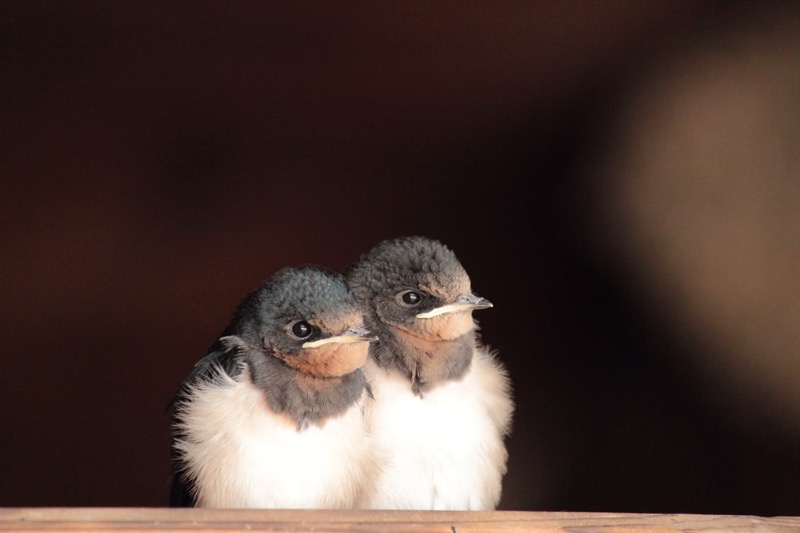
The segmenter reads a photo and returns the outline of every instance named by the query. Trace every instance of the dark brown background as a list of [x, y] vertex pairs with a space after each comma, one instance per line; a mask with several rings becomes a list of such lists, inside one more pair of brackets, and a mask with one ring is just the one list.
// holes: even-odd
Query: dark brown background
[[612, 132], [621, 95], [658, 67], [661, 58], [679, 55], [718, 29], [748, 18], [752, 6], [689, 1], [651, 2], [613, 0], [606, 2], [0, 2], [0, 222], [0, 309], [3, 370], [0, 374], [0, 506], [161, 505], [167, 502], [169, 469], [166, 406], [172, 393], [248, 291], [285, 264], [320, 263], [340, 270], [381, 239], [410, 234], [438, 237], [454, 249], [471, 275], [475, 291], [493, 301], [496, 308], [479, 313], [484, 339], [499, 351], [515, 382], [517, 406], [503, 509], [764, 514], [800, 514], [800, 435], [756, 414], [737, 419], [684, 361], [700, 348], [675, 334], [669, 322], [651, 309], [623, 269], [593, 245], [595, 225], [585, 216], [595, 148]]

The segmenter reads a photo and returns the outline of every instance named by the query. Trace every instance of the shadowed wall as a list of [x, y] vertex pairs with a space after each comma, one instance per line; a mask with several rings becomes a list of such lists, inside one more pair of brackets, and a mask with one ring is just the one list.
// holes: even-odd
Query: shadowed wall
[[[191, 2], [0, 2], [0, 221], [0, 326], [5, 371], [0, 374], [0, 505], [165, 505], [169, 471], [167, 402], [246, 293], [285, 264], [316, 263], [341, 270], [379, 240], [413, 233], [438, 238], [453, 248], [472, 277], [473, 288], [496, 305], [477, 314], [485, 341], [498, 350], [515, 383], [517, 405], [503, 509], [777, 514], [800, 514], [800, 421], [773, 415], [797, 399], [778, 393], [761, 403], [746, 401], [768, 385], [727, 384], [703, 377], [702, 365], [727, 367], [724, 327], [710, 346], [698, 331], [715, 321], [713, 299], [706, 309], [686, 299], [666, 300], [659, 284], [659, 253], [638, 245], [651, 234], [621, 198], [652, 198], [632, 188], [639, 172], [661, 185], [677, 174], [615, 170], [632, 160], [625, 150], [640, 145], [621, 134], [664, 100], [647, 100], [648, 80], [683, 79], [684, 67], [660, 68], [752, 19], [749, 6], [688, 2], [614, 2]], [[756, 39], [783, 15], [757, 10]], [[786, 372], [796, 372], [797, 343], [768, 353], [791, 358]], [[691, 280], [682, 263], [664, 263], [677, 280]], [[713, 195], [699, 210], [715, 220]], [[756, 272], [769, 277], [773, 264], [756, 261]], [[757, 405], [742, 420], [741, 405]]]

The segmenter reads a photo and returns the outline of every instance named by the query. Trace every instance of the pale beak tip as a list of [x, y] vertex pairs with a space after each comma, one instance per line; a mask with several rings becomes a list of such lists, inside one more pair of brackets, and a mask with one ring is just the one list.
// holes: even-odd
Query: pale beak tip
[[466, 301], [472, 305], [473, 309], [478, 310], [492, 308], [493, 304], [488, 299], [481, 297], [473, 296]]
[[493, 307], [493, 303], [488, 300], [484, 298], [479, 298], [477, 302], [475, 304], [476, 308], [489, 308]]

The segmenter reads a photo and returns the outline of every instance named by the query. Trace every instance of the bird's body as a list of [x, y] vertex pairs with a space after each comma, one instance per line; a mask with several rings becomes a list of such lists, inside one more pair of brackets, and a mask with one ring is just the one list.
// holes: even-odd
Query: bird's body
[[264, 405], [263, 393], [241, 372], [235, 379], [221, 371], [210, 382], [199, 384], [193, 393], [194, 400], [186, 403], [179, 413], [185, 424], [192, 425], [192, 420], [204, 421], [193, 426], [202, 427], [205, 431], [194, 430], [181, 444], [181, 450], [185, 461], [202, 466], [192, 469], [194, 482], [199, 488], [197, 505], [203, 507], [230, 508], [352, 508], [365, 478], [372, 474], [371, 449], [363, 427], [362, 411], [365, 394], [342, 414], [327, 421], [324, 426], [312, 425], [298, 432], [297, 422], [284, 415], [279, 415]]
[[491, 355], [482, 349], [477, 351], [470, 368], [462, 379], [445, 382], [421, 396], [413, 393], [408, 379], [396, 372], [382, 368], [370, 360], [364, 369], [375, 399], [368, 403], [367, 415], [369, 432], [375, 436], [377, 452], [384, 462], [384, 469], [373, 489], [365, 493], [358, 506], [375, 509], [492, 510], [500, 498], [502, 475], [505, 471], [506, 456], [502, 428], [507, 426], [510, 408], [505, 375]]
[[374, 442], [382, 468], [370, 490], [364, 492], [358, 503], [362, 508], [381, 509], [490, 510], [498, 505], [507, 457], [504, 440], [509, 430], [513, 408], [508, 377], [500, 364], [477, 340], [471, 310], [492, 306], [489, 302], [472, 294], [468, 277], [452, 252], [438, 242], [422, 238], [406, 238], [382, 243], [362, 257], [348, 273], [348, 281], [365, 314], [365, 323], [380, 339], [370, 347], [370, 359], [363, 368], [375, 400], [367, 403], [367, 428]]
[[362, 319], [342, 279], [330, 273], [310, 267], [284, 270], [243, 301], [229, 326], [185, 381], [174, 404], [173, 441], [175, 468], [171, 505], [235, 508], [352, 508], [376, 467], [371, 445], [364, 428], [363, 411], [367, 394], [364, 377], [359, 368], [367, 357], [367, 333], [362, 326]]

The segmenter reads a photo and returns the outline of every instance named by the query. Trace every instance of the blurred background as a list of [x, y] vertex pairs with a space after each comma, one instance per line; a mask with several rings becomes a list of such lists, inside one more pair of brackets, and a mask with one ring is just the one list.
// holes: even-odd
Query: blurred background
[[472, 277], [474, 289], [496, 305], [478, 314], [485, 341], [498, 350], [514, 381], [517, 405], [502, 509], [800, 515], [800, 11], [795, 4], [697, 1], [231, 2], [0, 1], [0, 336], [3, 366], [0, 383], [0, 506], [161, 506], [167, 503], [169, 468], [167, 404], [180, 382], [225, 324], [242, 297], [285, 264], [317, 263], [341, 270], [382, 239], [415, 233], [438, 238], [453, 248]]

